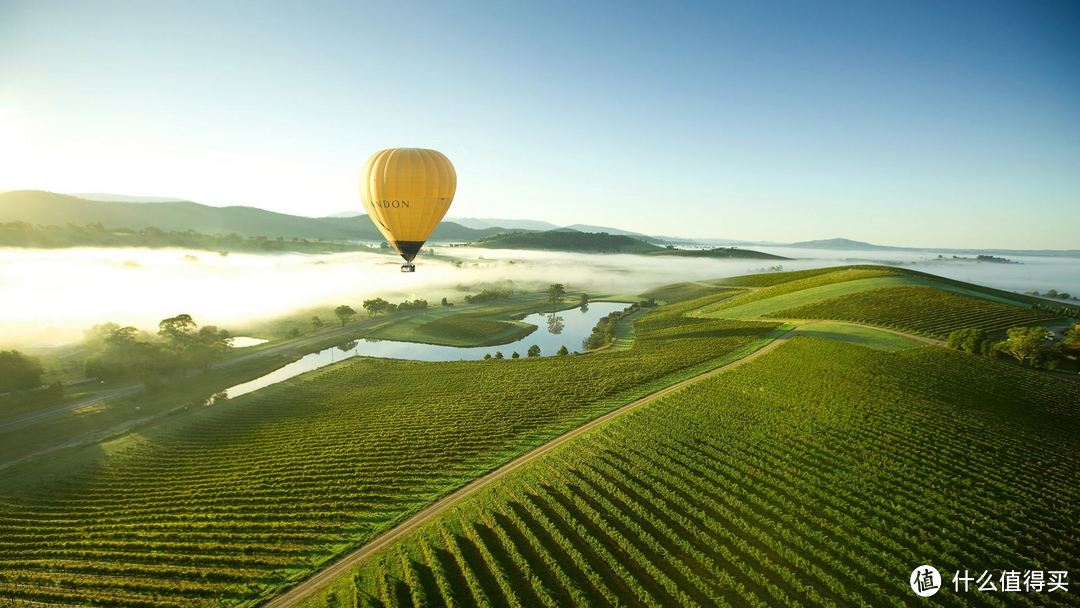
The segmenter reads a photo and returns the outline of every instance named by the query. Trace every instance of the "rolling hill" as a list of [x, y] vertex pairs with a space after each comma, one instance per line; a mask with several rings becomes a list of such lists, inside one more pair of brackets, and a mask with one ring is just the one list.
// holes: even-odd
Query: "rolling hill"
[[683, 257], [739, 258], [772, 259], [788, 259], [783, 257], [756, 251], [730, 248], [721, 248], [702, 250], [670, 249], [652, 244], [631, 236], [601, 232], [582, 232], [569, 227], [543, 232], [516, 232], [500, 234], [477, 241], [472, 245], [486, 248], [560, 251], [590, 253], [622, 253], [655, 255], [660, 256], [671, 255]]
[[[215, 207], [192, 202], [159, 202], [152, 204], [130, 202], [94, 201], [67, 195], [38, 191], [12, 191], [0, 194], [0, 222], [24, 222], [37, 225], [100, 224], [107, 228], [140, 230], [151, 227], [166, 231], [193, 231], [208, 234], [237, 234], [243, 236], [259, 236], [332, 240], [362, 240], [381, 241], [383, 237], [371, 222], [363, 218], [311, 218], [278, 213], [245, 206]], [[450, 222], [442, 222], [429, 240], [473, 240], [496, 234], [505, 230], [497, 228], [475, 230]]]

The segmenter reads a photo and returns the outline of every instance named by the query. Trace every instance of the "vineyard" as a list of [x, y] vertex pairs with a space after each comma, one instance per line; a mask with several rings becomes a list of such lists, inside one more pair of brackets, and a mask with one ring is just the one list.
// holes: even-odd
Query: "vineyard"
[[651, 311], [636, 322], [633, 348], [590, 355], [483, 362], [426, 363], [355, 358], [123, 438], [7, 472], [0, 484], [0, 606], [100, 605], [131, 607], [250, 606], [487, 470], [587, 420], [676, 381], [701, 373], [766, 340], [777, 324], [684, 318], [682, 313], [729, 295], [719, 293]]
[[1075, 593], [955, 593], [950, 586], [953, 570], [1052, 569], [1075, 572], [1080, 565], [1080, 542], [1074, 524], [1080, 516], [1080, 487], [1075, 482], [1080, 460], [1080, 386], [981, 358], [932, 347], [888, 353], [813, 338], [796, 338], [761, 359], [668, 396], [561, 447], [476, 495], [373, 559], [308, 605], [375, 606], [528, 606], [605, 605], [700, 606], [908, 605], [913, 599], [907, 577], [914, 567], [928, 562], [941, 570], [946, 584], [933, 601], [944, 606], [1075, 603]]
[[1035, 324], [1060, 319], [1055, 314], [968, 296], [925, 286], [906, 286], [863, 291], [816, 303], [784, 310], [765, 315], [772, 318], [823, 319], [843, 320], [881, 326], [941, 338], [956, 329], [972, 327], [988, 332], [1001, 331], [1014, 326]]

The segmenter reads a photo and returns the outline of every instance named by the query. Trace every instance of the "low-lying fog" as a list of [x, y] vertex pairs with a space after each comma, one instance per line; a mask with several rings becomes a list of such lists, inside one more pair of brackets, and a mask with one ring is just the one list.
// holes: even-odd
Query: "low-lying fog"
[[435, 247], [440, 256], [454, 256], [462, 265], [421, 255], [416, 274], [401, 274], [397, 257], [367, 253], [325, 254], [230, 254], [172, 249], [104, 248], [34, 249], [0, 249], [0, 346], [46, 346], [79, 340], [86, 328], [106, 320], [152, 330], [161, 318], [187, 312], [201, 324], [215, 324], [229, 328], [248, 321], [267, 318], [318, 305], [347, 303], [358, 309], [362, 298], [380, 296], [392, 301], [420, 297], [436, 302], [444, 295], [455, 301], [476, 285], [512, 280], [522, 288], [557, 282], [592, 293], [635, 294], [658, 285], [759, 272], [778, 264], [789, 270], [854, 263], [891, 262], [950, 277], [1014, 291], [1055, 289], [1074, 294], [1080, 293], [1080, 258], [1011, 257], [1022, 264], [1001, 264], [935, 260], [936, 253], [806, 250], [786, 248], [757, 248], [798, 260], [730, 260], [475, 249], [464, 247]]

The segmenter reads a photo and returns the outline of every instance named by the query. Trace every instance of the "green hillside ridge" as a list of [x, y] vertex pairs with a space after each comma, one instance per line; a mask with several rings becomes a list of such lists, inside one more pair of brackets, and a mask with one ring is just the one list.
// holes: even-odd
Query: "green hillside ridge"
[[81, 226], [70, 224], [59, 226], [42, 226], [21, 222], [0, 223], [0, 247], [41, 248], [94, 247], [125, 247], [197, 249], [220, 252], [284, 252], [323, 253], [358, 251], [387, 252], [388, 251], [349, 242], [294, 237], [290, 238], [278, 237], [208, 234], [192, 231], [162, 231], [156, 228], [130, 229], [125, 228], [107, 229], [100, 224]]
[[[57, 603], [80, 597], [83, 604], [196, 607], [245, 604], [305, 575], [449, 491], [521, 453], [618, 406], [719, 365], [772, 334], [776, 324], [685, 318], [686, 306], [670, 305], [639, 318], [632, 348], [589, 355], [496, 361], [430, 363], [369, 358], [351, 359], [212, 407], [195, 407], [190, 414], [112, 441], [8, 470], [0, 480], [0, 527], [6, 531], [0, 551], [0, 605], [14, 599]], [[700, 307], [707, 298], [686, 304]]]
[[[1024, 566], [1068, 559], [1077, 488], [1067, 477], [1076, 469], [1078, 385], [986, 357], [952, 351], [874, 329], [811, 321], [778, 347], [743, 365], [595, 428], [461, 503], [438, 520], [335, 582], [336, 606], [458, 603], [527, 605], [608, 604], [715, 605], [746, 597], [745, 605], [875, 604], [884, 598], [909, 599], [903, 575], [886, 580], [883, 573], [929, 552], [957, 564], [996, 563], [1010, 554]], [[683, 283], [647, 292], [663, 304], [635, 319], [632, 346], [581, 355], [514, 360], [430, 363], [359, 356], [234, 399], [202, 405], [118, 438], [15, 465], [0, 473], [0, 604], [179, 606], [254, 605], [304, 578], [486, 472], [621, 405], [744, 357], [789, 332], [791, 323], [724, 316], [811, 304], [887, 282], [892, 287], [928, 287], [1031, 314], [1022, 296], [890, 267], [860, 266]], [[474, 322], [451, 308], [443, 321], [417, 316], [417, 333], [469, 341], [509, 328]], [[924, 318], [948, 320], [967, 309], [935, 297], [917, 299]], [[989, 524], [1017, 534], [993, 534], [989, 542], [978, 529]]]
[[[226, 235], [257, 236], [330, 240], [357, 240], [380, 241], [384, 238], [367, 217], [337, 218], [308, 218], [241, 206], [215, 207], [192, 202], [162, 202], [151, 204], [127, 202], [92, 201], [66, 195], [40, 191], [12, 191], [0, 194], [0, 222], [22, 222], [44, 226], [88, 225], [99, 224], [110, 230], [155, 228], [167, 232], [193, 231], [211, 235]], [[471, 229], [449, 222], [441, 222], [429, 240], [463, 241], [474, 240], [506, 231], [499, 228]]]
[[558, 251], [589, 253], [614, 253], [660, 255], [670, 255], [688, 257], [752, 258], [761, 259], [788, 259], [783, 257], [756, 251], [731, 248], [721, 248], [702, 250], [687, 250], [662, 247], [625, 234], [611, 234], [604, 232], [583, 232], [570, 228], [539, 232], [522, 232], [518, 231], [500, 234], [476, 241], [472, 245], [477, 247], [507, 249]]
[[[754, 362], [666, 397], [555, 450], [486, 488], [386, 550], [330, 589], [342, 605], [657, 605], [661, 606], [898, 605], [912, 602], [906, 574], [920, 563], [948, 564], [949, 568], [1000, 563], [1019, 570], [1069, 562], [1075, 554], [1074, 526], [1080, 489], [1072, 480], [1080, 461], [1080, 386], [941, 348], [922, 348], [891, 354], [813, 338], [796, 338]], [[303, 605], [323, 605], [327, 594]]]

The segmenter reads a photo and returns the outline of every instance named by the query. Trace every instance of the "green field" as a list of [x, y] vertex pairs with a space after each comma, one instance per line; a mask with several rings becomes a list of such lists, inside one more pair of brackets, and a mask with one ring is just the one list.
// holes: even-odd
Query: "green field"
[[[352, 584], [343, 581], [334, 593], [357, 606], [530, 606], [605, 605], [704, 606], [901, 605], [913, 600], [906, 579], [913, 567], [930, 562], [940, 569], [1061, 568], [1080, 565], [1075, 523], [1080, 514], [1080, 490], [1074, 475], [1080, 464], [1080, 386], [933, 346], [892, 354], [811, 338], [797, 338], [757, 361], [667, 397], [576, 440], [472, 498], [366, 565]], [[946, 589], [934, 603], [963, 606], [963, 598]], [[1029, 595], [1028, 603], [1050, 601]]]
[[[783, 334], [794, 336], [770, 352], [606, 422], [503, 477], [334, 582], [330, 590], [307, 601], [310, 606], [429, 605], [901, 605], [911, 600], [905, 577], [920, 563], [942, 568], [1076, 569], [1077, 550], [1080, 385], [993, 360], [926, 344], [934, 340], [869, 326], [894, 323], [889, 311], [918, 311], [904, 329], [929, 333], [988, 317], [1023, 323], [1042, 313], [1001, 292], [888, 267], [848, 267], [676, 284], [642, 294], [665, 305], [640, 311], [615, 327], [613, 345], [587, 355], [512, 360], [434, 363], [353, 358], [232, 400], [191, 407], [107, 441], [55, 453], [0, 470], [0, 606], [254, 607], [475, 479], [577, 427], [658, 390], [748, 356]], [[405, 315], [366, 319], [340, 331], [417, 341], [472, 343], [518, 329], [510, 317], [543, 306], [542, 294], [523, 294], [481, 306], [437, 307]], [[38, 433], [7, 433], [19, 451], [29, 450]], [[840, 321], [811, 320], [804, 308], [836, 316]], [[856, 324], [838, 315], [858, 301]], [[44, 426], [65, 437], [74, 429]], [[84, 416], [122, 416], [109, 410]]]
[[465, 340], [483, 345], [485, 343], [498, 344], [500, 337], [505, 342], [519, 339], [535, 330], [536, 326], [526, 327], [510, 322], [487, 319], [466, 314], [458, 314], [428, 321], [419, 327], [418, 331], [434, 339], [442, 341]]
[[721, 364], [728, 356], [764, 338], [776, 324], [685, 318], [682, 313], [716, 299], [710, 297], [658, 310], [638, 320], [634, 346], [627, 350], [610, 349], [593, 355], [484, 362], [427, 363], [355, 358], [132, 435], [7, 471], [0, 485], [0, 602], [76, 602], [130, 606], [232, 606], [268, 595], [474, 477], [568, 429], [663, 386]]
[[972, 327], [991, 333], [1022, 325], [1059, 320], [1058, 315], [960, 294], [928, 286], [906, 286], [877, 288], [850, 293], [823, 301], [772, 312], [762, 316], [789, 319], [829, 319], [844, 320], [887, 327], [944, 339], [953, 330]]
[[894, 352], [924, 346], [922, 342], [907, 336], [889, 332], [884, 330], [841, 322], [821, 321], [800, 325], [797, 331], [799, 335], [810, 336], [852, 344], [889, 352]]

